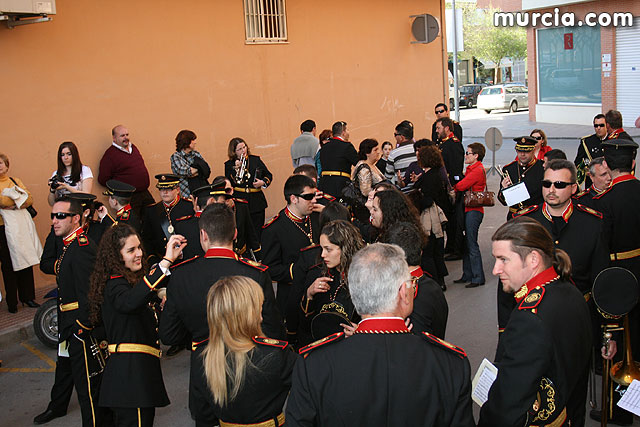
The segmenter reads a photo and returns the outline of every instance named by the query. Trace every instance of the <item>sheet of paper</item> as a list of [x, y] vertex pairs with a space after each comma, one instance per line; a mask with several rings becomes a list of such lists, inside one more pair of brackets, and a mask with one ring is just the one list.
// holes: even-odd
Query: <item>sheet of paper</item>
[[472, 382], [472, 400], [481, 407], [488, 399], [488, 394], [493, 382], [497, 379], [498, 368], [485, 358], [480, 365], [476, 373]]
[[513, 206], [518, 204], [531, 198], [524, 182], [521, 183], [507, 187], [502, 190], [502, 193], [508, 206]]
[[65, 340], [65, 341], [59, 343], [58, 352], [58, 356], [65, 357], [69, 357], [68, 345], [68, 341]]
[[640, 381], [634, 379], [623, 396], [617, 404], [621, 408], [640, 416]]

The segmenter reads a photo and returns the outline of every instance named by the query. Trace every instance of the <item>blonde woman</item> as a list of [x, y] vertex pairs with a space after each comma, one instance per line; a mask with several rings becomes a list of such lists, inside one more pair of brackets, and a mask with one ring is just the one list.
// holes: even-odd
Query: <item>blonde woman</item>
[[291, 349], [287, 342], [263, 337], [260, 325], [262, 320], [261, 309], [264, 297], [261, 287], [252, 279], [242, 276], [228, 276], [220, 279], [209, 290], [207, 298], [207, 314], [209, 330], [209, 338], [203, 354], [205, 374], [213, 399], [214, 409], [222, 427], [231, 424], [255, 424], [273, 421], [272, 426], [280, 426], [284, 424], [283, 407], [291, 386], [291, 375], [297, 356]]

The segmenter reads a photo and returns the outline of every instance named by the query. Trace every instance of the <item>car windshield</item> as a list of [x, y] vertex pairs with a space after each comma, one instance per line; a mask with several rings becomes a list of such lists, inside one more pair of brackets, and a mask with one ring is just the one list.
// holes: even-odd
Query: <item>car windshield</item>
[[463, 93], [473, 93], [474, 91], [474, 86], [463, 86], [460, 88], [460, 92]]
[[502, 93], [502, 88], [496, 87], [498, 88], [486, 88], [482, 90], [481, 94], [484, 95], [497, 95]]

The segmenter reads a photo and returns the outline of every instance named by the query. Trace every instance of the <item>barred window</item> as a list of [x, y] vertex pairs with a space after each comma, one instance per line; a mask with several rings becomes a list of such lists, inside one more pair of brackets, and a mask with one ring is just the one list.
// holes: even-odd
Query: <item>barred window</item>
[[282, 43], [287, 41], [286, 15], [285, 6], [285, 0], [244, 0], [246, 39], [246, 43]]

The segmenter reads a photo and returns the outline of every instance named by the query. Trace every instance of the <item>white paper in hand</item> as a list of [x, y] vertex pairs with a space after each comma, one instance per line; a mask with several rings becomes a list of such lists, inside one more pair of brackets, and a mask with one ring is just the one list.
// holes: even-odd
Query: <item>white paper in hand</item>
[[530, 195], [524, 182], [523, 182], [507, 187], [502, 190], [502, 193], [508, 206], [513, 206], [525, 201], [529, 199]]
[[633, 380], [622, 397], [617, 404], [621, 408], [633, 413], [634, 414], [640, 416], [640, 381], [636, 380]]
[[488, 394], [493, 382], [497, 379], [498, 368], [485, 358], [480, 365], [476, 373], [472, 382], [472, 400], [481, 407], [488, 399]]

